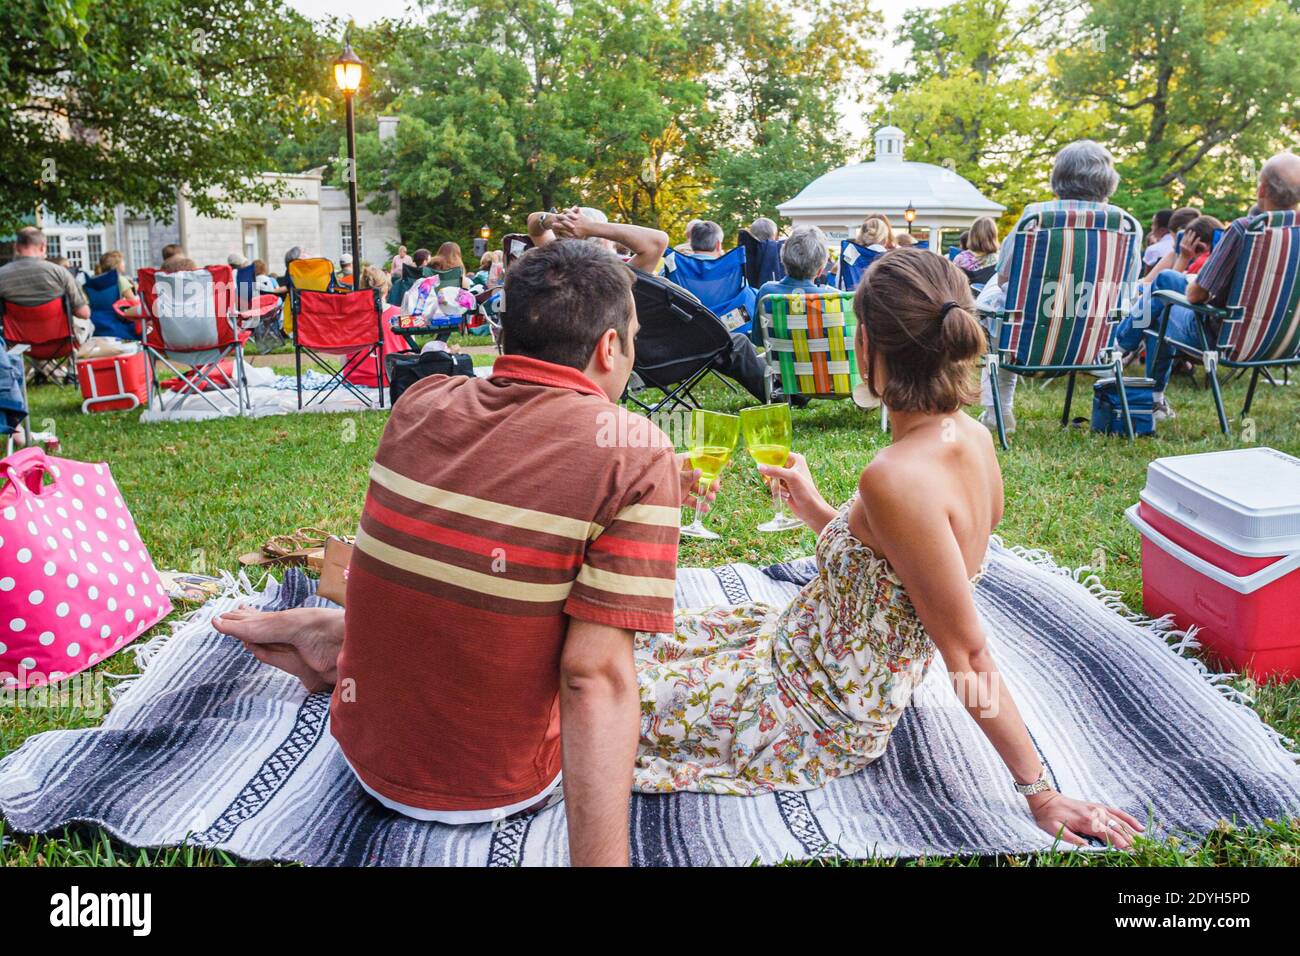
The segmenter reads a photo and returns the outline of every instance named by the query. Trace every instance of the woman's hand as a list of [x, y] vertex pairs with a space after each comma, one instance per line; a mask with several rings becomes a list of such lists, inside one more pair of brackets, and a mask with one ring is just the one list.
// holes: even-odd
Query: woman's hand
[[760, 465], [757, 469], [766, 480], [780, 482], [780, 494], [794, 515], [818, 533], [835, 514], [835, 510], [827, 503], [815, 485], [804, 456], [791, 452], [784, 467]]
[[1029, 798], [1030, 808], [1037, 824], [1042, 830], [1072, 845], [1086, 845], [1083, 836], [1092, 836], [1118, 849], [1130, 849], [1136, 835], [1143, 832], [1145, 828], [1137, 819], [1122, 810], [1065, 796], [1055, 791], [1047, 791]]

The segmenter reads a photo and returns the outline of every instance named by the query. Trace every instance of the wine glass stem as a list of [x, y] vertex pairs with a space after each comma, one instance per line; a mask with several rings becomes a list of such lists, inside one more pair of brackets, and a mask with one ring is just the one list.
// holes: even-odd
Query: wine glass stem
[[782, 484], [779, 480], [774, 479], [771, 484], [773, 502], [775, 518], [778, 521], [785, 518], [785, 510], [783, 497], [781, 492]]

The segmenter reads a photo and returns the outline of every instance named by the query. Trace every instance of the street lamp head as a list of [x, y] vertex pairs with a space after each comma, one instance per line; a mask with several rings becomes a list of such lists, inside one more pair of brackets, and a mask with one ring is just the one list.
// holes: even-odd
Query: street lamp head
[[339, 90], [349, 96], [355, 93], [361, 85], [364, 64], [351, 48], [350, 42], [346, 42], [344, 51], [334, 62], [333, 66], [335, 82]]
[[910, 201], [908, 206], [904, 212], [904, 219], [909, 225], [915, 221], [916, 215], [916, 211]]
[[490, 226], [485, 224], [480, 228], [479, 233], [481, 239], [488, 240], [491, 236], [491, 230]]

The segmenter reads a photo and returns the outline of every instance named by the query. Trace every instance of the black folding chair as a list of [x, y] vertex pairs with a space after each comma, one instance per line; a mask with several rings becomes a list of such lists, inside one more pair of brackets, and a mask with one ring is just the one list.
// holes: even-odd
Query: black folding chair
[[[700, 407], [692, 391], [731, 350], [731, 335], [720, 319], [688, 291], [662, 278], [637, 271], [633, 290], [639, 325], [635, 346], [634, 374], [642, 381], [642, 389], [625, 391], [624, 398], [650, 415], [666, 410]], [[649, 397], [652, 390], [661, 393], [657, 399]]]

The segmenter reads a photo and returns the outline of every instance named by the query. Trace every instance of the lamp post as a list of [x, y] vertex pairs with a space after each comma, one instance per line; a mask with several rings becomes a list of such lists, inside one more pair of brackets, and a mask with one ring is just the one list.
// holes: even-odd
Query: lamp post
[[491, 230], [490, 226], [485, 224], [480, 228], [478, 237], [474, 241], [475, 255], [480, 257], [486, 253], [488, 245], [488, 241], [491, 236]]
[[348, 155], [348, 173], [351, 250], [353, 265], [353, 288], [360, 289], [364, 281], [361, 264], [357, 203], [357, 175], [355, 153], [355, 131], [353, 97], [361, 85], [364, 64], [351, 48], [349, 40], [345, 39], [345, 49], [333, 64], [334, 76], [337, 87], [344, 95], [346, 107], [346, 131]]
[[909, 200], [909, 205], [904, 211], [903, 215], [907, 225], [909, 236], [911, 232], [911, 227], [916, 218], [916, 210]]

